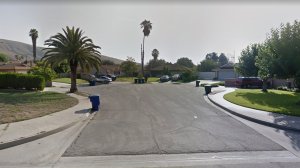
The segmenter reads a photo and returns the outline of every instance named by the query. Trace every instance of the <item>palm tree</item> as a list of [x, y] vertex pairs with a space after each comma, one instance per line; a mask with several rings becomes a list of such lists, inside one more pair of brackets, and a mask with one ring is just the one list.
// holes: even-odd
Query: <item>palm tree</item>
[[158, 57], [159, 53], [160, 52], [156, 49], [153, 49], [152, 54], [154, 60], [156, 61]]
[[149, 36], [150, 32], [152, 28], [152, 23], [150, 21], [146, 20], [145, 20], [140, 24], [142, 29], [143, 29], [143, 34], [144, 34], [142, 47], [141, 60], [142, 74], [144, 77], [144, 47], [145, 37]]
[[35, 29], [30, 29], [29, 36], [30, 36], [32, 40], [33, 50], [33, 61], [36, 62], [36, 41], [38, 37], [38, 31]]
[[83, 71], [88, 71], [92, 68], [96, 68], [98, 72], [101, 62], [100, 55], [101, 53], [96, 49], [100, 49], [100, 47], [93, 44], [93, 41], [87, 37], [83, 35], [83, 31], [78, 28], [76, 30], [74, 27], [70, 28], [67, 25], [66, 29], [63, 29], [63, 34], [59, 33], [55, 35], [50, 37], [50, 38], [44, 42], [49, 47], [44, 49], [46, 51], [44, 56], [43, 56], [42, 60], [45, 61], [45, 65], [50, 65], [54, 67], [65, 61], [67, 61], [70, 67], [71, 73], [71, 85], [70, 92], [73, 93], [77, 91], [76, 79], [77, 77], [77, 69], [79, 65]]

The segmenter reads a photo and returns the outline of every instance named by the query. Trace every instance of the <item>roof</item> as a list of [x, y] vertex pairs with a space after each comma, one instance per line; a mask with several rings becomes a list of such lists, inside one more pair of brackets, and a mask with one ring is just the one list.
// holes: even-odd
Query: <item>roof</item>
[[13, 71], [20, 70], [28, 70], [31, 68], [27, 65], [22, 63], [0, 63], [0, 71], [3, 70], [15, 70]]
[[163, 68], [166, 68], [170, 71], [182, 71], [191, 69], [184, 66], [176, 64], [167, 64], [165, 65], [160, 66], [153, 68], [151, 68], [151, 71], [161, 71], [165, 69]]
[[220, 69], [234, 69], [234, 63], [230, 62], [228, 62], [228, 63], [221, 66], [220, 65]]

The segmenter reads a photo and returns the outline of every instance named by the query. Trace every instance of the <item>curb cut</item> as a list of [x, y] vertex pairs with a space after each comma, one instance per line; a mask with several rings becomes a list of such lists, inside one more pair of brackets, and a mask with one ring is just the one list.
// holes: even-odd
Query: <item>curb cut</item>
[[208, 99], [209, 100], [215, 105], [232, 114], [239, 117], [256, 123], [267, 126], [283, 130], [289, 131], [300, 132], [300, 129], [292, 127], [280, 125], [273, 123], [261, 120], [251, 117], [241, 114], [225, 107], [214, 101], [207, 95], [206, 95]]

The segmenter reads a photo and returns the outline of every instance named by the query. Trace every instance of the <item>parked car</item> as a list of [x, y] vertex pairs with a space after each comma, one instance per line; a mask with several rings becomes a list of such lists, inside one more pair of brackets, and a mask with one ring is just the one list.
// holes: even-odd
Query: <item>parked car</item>
[[101, 76], [97, 78], [97, 77], [94, 76], [96, 75], [89, 75], [89, 80], [92, 81], [96, 81], [98, 83], [108, 84], [109, 83], [113, 80], [112, 79], [105, 76]]
[[117, 77], [116, 76], [112, 74], [107, 74], [109, 75], [105, 75], [113, 80], [111, 81], [115, 81]]
[[261, 79], [257, 77], [239, 77], [238, 79], [237, 77], [236, 83], [236, 87], [243, 88], [261, 88], [263, 83]]
[[177, 81], [181, 79], [181, 78], [180, 74], [174, 74], [171, 79], [173, 81]]
[[167, 75], [164, 75], [160, 77], [160, 82], [168, 82], [170, 79], [171, 78]]

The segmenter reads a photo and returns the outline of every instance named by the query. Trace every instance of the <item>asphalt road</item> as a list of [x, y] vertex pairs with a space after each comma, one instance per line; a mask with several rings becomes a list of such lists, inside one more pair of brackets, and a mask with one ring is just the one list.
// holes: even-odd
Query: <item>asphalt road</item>
[[79, 90], [93, 94], [100, 94], [101, 98], [101, 110], [95, 117], [83, 130], [79, 136], [65, 152], [63, 156], [94, 156], [117, 155], [154, 154], [168, 154], [191, 153], [216, 152], [255, 151], [279, 151], [285, 149], [249, 127], [207, 103], [203, 96], [204, 92], [204, 88], [197, 88], [189, 84], [146, 84], [142, 85], [124, 84], [111, 84], [92, 87], [84, 87]]

